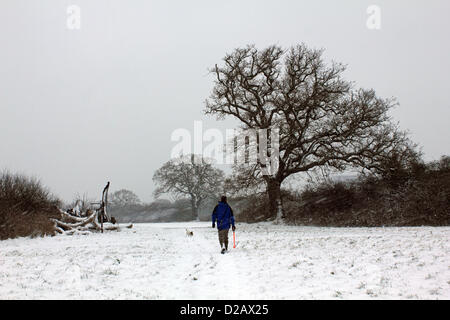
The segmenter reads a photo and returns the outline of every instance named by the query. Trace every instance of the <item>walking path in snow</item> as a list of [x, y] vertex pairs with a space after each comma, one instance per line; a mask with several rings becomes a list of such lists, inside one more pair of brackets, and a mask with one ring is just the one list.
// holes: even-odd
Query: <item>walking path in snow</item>
[[[236, 249], [232, 249], [232, 234], [230, 230], [230, 248], [227, 254], [221, 256], [216, 230], [207, 222], [136, 224], [130, 229], [102, 234], [13, 239], [0, 242], [0, 299], [450, 299], [450, 227], [376, 228], [332, 228], [281, 226], [268, 223], [256, 224], [237, 224], [236, 237], [238, 244]], [[193, 237], [186, 237], [185, 227], [195, 232]]]

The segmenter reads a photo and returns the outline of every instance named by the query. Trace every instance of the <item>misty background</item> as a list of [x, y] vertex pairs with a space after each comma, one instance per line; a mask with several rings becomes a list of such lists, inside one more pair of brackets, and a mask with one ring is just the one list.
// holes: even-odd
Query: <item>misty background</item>
[[[194, 120], [203, 120], [203, 129], [216, 128], [223, 130], [238, 126], [234, 120], [219, 121], [203, 114], [204, 101], [209, 95], [214, 82], [208, 70], [236, 47], [254, 44], [259, 48], [274, 44], [286, 47], [303, 42], [314, 48], [325, 48], [325, 58], [348, 64], [346, 78], [365, 88], [374, 88], [380, 97], [397, 97], [399, 105], [391, 114], [422, 148], [425, 160], [434, 160], [449, 152], [450, 138], [449, 120], [450, 46], [450, 3], [446, 1], [324, 1], [188, 1], [48, 0], [44, 1], [0, 0], [0, 169], [7, 169], [39, 177], [53, 192], [67, 202], [80, 192], [97, 198], [106, 182], [111, 181], [111, 190], [126, 188], [132, 190], [144, 201], [152, 201], [152, 174], [170, 158], [171, 149], [177, 143], [170, 140], [171, 133], [179, 127], [193, 131]], [[366, 11], [372, 3], [381, 7], [381, 30], [369, 30], [366, 25], [369, 16]], [[71, 4], [81, 8], [81, 30], [67, 29], [67, 8]]]

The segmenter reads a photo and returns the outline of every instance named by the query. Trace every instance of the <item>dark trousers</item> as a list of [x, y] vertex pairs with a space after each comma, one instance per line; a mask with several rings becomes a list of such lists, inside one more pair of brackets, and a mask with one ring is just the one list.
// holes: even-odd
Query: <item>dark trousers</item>
[[228, 237], [229, 229], [223, 229], [218, 231], [219, 242], [221, 247], [225, 246], [226, 251], [228, 248]]

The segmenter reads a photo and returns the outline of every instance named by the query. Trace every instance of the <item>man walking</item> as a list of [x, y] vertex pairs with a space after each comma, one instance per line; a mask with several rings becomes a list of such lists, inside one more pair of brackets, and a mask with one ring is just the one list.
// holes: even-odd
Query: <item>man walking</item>
[[228, 236], [230, 225], [232, 226], [232, 230], [235, 231], [235, 222], [233, 212], [230, 206], [228, 205], [226, 196], [222, 196], [221, 199], [214, 209], [212, 215], [212, 227], [215, 228], [216, 220], [217, 223], [219, 242], [222, 249], [221, 252], [223, 255], [228, 249]]

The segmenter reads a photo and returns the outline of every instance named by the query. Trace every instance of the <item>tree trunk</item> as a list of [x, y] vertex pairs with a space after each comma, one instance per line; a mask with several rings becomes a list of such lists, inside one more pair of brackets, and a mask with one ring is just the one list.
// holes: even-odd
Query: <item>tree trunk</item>
[[199, 220], [198, 211], [198, 206], [197, 202], [194, 197], [192, 200], [191, 198], [192, 215], [192, 217], [193, 219], [198, 221]]
[[276, 217], [275, 221], [279, 223], [283, 221], [284, 215], [282, 204], [281, 191], [281, 182], [272, 179], [267, 181], [267, 189], [269, 200], [269, 208], [271, 215]]

